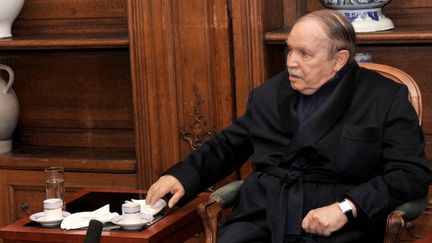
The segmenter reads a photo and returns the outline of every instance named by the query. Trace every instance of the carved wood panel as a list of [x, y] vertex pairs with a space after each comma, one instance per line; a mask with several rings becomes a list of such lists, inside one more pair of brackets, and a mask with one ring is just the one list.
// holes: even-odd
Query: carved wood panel
[[[134, 101], [136, 118], [135, 122], [136, 132], [136, 145], [140, 183], [141, 187], [147, 188], [159, 177], [160, 173], [182, 158], [191, 151], [190, 143], [182, 138], [181, 132], [189, 132], [196, 137], [204, 133], [219, 130], [231, 122], [235, 113], [233, 99], [233, 80], [232, 61], [230, 53], [228, 6], [226, 1], [208, 1], [204, 0], [182, 1], [161, 1], [157, 0], [151, 1], [129, 0], [129, 15], [131, 16], [129, 24], [132, 73]], [[189, 130], [196, 125], [197, 117], [190, 114], [198, 115], [201, 127], [200, 132]], [[198, 114], [196, 108], [197, 100], [201, 99]]]

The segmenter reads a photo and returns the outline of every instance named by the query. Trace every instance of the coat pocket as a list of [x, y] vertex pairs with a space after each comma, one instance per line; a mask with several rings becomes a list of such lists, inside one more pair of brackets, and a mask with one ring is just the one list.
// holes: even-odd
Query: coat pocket
[[341, 135], [339, 140], [336, 167], [337, 172], [342, 173], [346, 176], [368, 176], [375, 172], [376, 173], [377, 168], [381, 151], [381, 139], [380, 130], [378, 127], [366, 126], [359, 126], [345, 125], [342, 130]]

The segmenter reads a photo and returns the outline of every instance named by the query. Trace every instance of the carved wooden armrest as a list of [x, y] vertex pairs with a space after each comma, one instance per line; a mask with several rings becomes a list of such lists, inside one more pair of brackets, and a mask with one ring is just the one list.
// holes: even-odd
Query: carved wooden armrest
[[393, 243], [398, 242], [401, 235], [402, 228], [406, 227], [409, 222], [417, 218], [427, 207], [429, 203], [428, 195], [421, 198], [410, 201], [403, 204], [396, 208], [393, 212], [388, 215], [387, 219], [387, 223], [384, 243]]
[[220, 188], [211, 194], [208, 202], [203, 203], [198, 206], [198, 212], [202, 219], [204, 225], [205, 235], [205, 243], [212, 243], [216, 242], [216, 236], [218, 224], [218, 217], [221, 212], [223, 208], [227, 208], [232, 207], [235, 202], [236, 196], [243, 182], [244, 181], [235, 181]]

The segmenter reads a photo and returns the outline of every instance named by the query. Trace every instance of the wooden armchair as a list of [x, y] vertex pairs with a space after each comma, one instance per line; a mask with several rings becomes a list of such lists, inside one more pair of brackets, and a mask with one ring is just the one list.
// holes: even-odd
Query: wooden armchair
[[[234, 181], [220, 188], [212, 193], [208, 202], [199, 205], [198, 210], [203, 222], [205, 231], [205, 243], [212, 243], [216, 242], [216, 235], [219, 222], [224, 220], [224, 212], [235, 204], [236, 195], [244, 181]], [[402, 204], [396, 208], [392, 213], [388, 215], [384, 243], [395, 243], [399, 241], [403, 228], [410, 224], [408, 223], [418, 217], [428, 205], [428, 196]], [[386, 65], [371, 63], [359, 63], [360, 66], [373, 70], [391, 79], [408, 87], [409, 95], [409, 99], [417, 113], [421, 125], [422, 113], [422, 109], [421, 94], [419, 89], [413, 78], [403, 71], [399, 69]]]

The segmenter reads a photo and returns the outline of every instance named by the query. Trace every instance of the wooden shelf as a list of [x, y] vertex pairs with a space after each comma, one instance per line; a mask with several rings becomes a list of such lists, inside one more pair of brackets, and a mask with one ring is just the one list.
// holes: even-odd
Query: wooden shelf
[[8, 153], [0, 154], [0, 169], [12, 169], [41, 170], [46, 167], [53, 166], [64, 166], [69, 171], [101, 172], [114, 173], [136, 173], [136, 157], [134, 151], [117, 149], [86, 148], [66, 147], [58, 147], [29, 146], [25, 147], [21, 147]]
[[4, 39], [0, 39], [0, 49], [71, 49], [80, 48], [78, 49], [87, 48], [127, 48], [129, 45], [129, 41], [127, 37], [120, 36], [112, 38], [102, 37], [89, 37], [87, 36], [82, 38], [78, 37], [73, 37], [69, 38], [64, 36], [57, 38], [54, 36], [50, 36], [52, 37], [41, 38], [25, 37], [21, 37]]
[[[413, 43], [432, 43], [432, 26], [399, 26], [392, 30], [376, 32], [364, 33], [357, 33], [358, 44], [382, 44]], [[286, 26], [269, 32], [265, 34], [264, 38], [267, 44], [285, 44], [285, 41], [288, 36], [291, 27]]]

